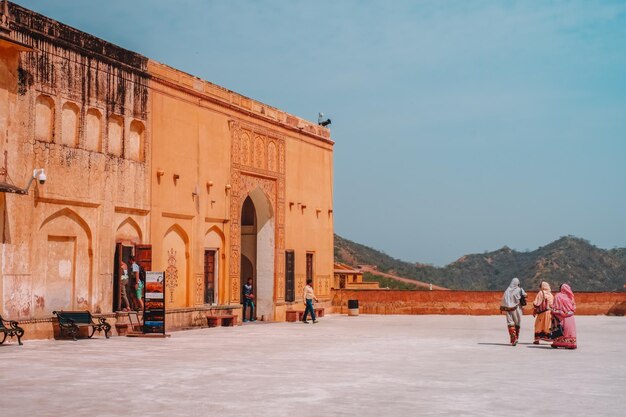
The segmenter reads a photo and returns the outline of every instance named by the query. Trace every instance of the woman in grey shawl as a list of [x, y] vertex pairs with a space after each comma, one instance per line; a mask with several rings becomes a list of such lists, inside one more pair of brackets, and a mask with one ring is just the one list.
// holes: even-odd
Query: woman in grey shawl
[[520, 282], [516, 276], [512, 280], [509, 286], [504, 293], [501, 305], [500, 310], [506, 312], [507, 324], [510, 337], [510, 342], [514, 347], [518, 341], [521, 322], [522, 310], [520, 303], [520, 299], [522, 294], [526, 297], [526, 292], [519, 286]]

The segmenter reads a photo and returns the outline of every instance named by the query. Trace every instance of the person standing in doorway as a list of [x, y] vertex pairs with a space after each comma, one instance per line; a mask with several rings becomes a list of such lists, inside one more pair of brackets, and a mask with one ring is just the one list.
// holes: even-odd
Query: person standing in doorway
[[[256, 321], [254, 313], [254, 297], [253, 278], [249, 277], [246, 284], [244, 284], [243, 293], [244, 300], [243, 307], [243, 323], [248, 321], [252, 322]], [[250, 307], [249, 321], [246, 317], [246, 313], [247, 307]]]
[[121, 297], [122, 311], [130, 311], [130, 305], [129, 300], [127, 296], [127, 290], [129, 281], [128, 272], [128, 267], [126, 263], [122, 261], [120, 267], [120, 289]]
[[512, 280], [509, 286], [504, 292], [500, 310], [506, 312], [507, 324], [510, 337], [510, 342], [514, 347], [518, 342], [520, 332], [522, 312], [521, 300], [522, 296], [526, 297], [526, 292], [521, 288], [519, 279], [515, 276]]
[[138, 310], [143, 310], [143, 290], [144, 284], [140, 277], [140, 273], [141, 269], [139, 265], [136, 261], [134, 255], [130, 256], [131, 267], [131, 271], [133, 279], [133, 285], [132, 292], [135, 294], [137, 303]]
[[305, 304], [305, 310], [302, 321], [308, 324], [307, 315], [310, 313], [313, 323], [317, 323], [315, 312], [313, 305], [313, 300], [318, 303], [318, 300], [314, 293], [313, 288], [313, 281], [310, 279], [308, 279], [304, 288], [303, 293], [303, 300]]

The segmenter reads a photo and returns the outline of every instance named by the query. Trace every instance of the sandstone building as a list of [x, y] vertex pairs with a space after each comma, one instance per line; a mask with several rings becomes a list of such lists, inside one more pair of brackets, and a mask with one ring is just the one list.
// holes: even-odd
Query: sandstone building
[[[241, 281], [250, 276], [256, 281], [258, 315], [268, 320], [284, 320], [287, 309], [301, 308], [300, 293], [307, 277], [313, 278], [319, 298], [328, 301], [333, 273], [333, 143], [328, 129], [126, 50], [9, 2], [4, 2], [0, 11], [0, 189], [2, 245], [0, 277], [0, 313], [6, 317], [28, 322], [44, 321], [56, 309], [87, 309], [105, 314], [120, 309], [119, 264], [134, 252], [147, 270], [166, 271], [166, 307], [186, 325], [206, 309], [222, 306], [240, 308]], [[48, 179], [43, 186], [35, 181], [26, 195], [18, 194], [36, 169], [44, 168]]]

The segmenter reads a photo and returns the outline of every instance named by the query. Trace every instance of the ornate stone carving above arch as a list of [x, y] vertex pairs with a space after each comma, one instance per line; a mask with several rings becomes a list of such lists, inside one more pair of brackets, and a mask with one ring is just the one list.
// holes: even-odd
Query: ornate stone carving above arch
[[241, 258], [240, 216], [243, 203], [250, 192], [258, 188], [262, 190], [274, 210], [275, 224], [275, 275], [274, 279], [275, 291], [275, 301], [282, 301], [284, 297], [284, 258], [285, 186], [285, 173], [284, 164], [285, 140], [282, 136], [258, 126], [234, 120], [230, 120], [229, 125], [231, 133], [231, 179], [230, 202], [230, 249], [229, 264], [231, 293], [230, 298], [232, 302], [239, 302], [239, 281]]

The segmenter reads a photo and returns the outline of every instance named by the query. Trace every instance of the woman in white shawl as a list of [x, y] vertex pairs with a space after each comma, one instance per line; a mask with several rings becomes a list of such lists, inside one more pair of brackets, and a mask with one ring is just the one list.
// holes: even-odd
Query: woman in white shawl
[[522, 310], [520, 303], [520, 301], [522, 294], [526, 297], [526, 292], [519, 286], [520, 282], [516, 276], [512, 280], [509, 286], [504, 292], [500, 310], [506, 312], [507, 324], [510, 337], [510, 342], [514, 347], [518, 341], [521, 322]]

